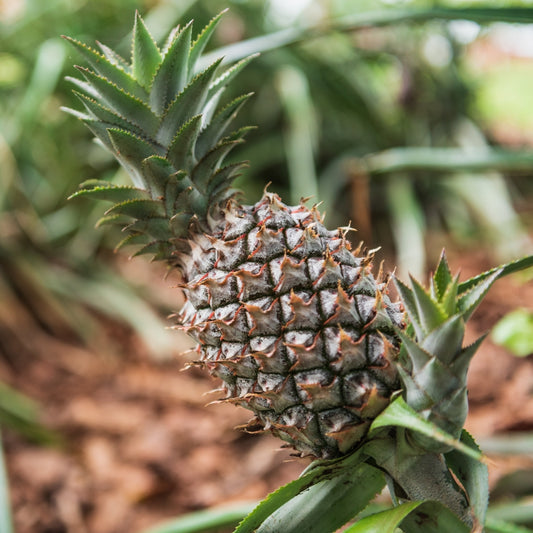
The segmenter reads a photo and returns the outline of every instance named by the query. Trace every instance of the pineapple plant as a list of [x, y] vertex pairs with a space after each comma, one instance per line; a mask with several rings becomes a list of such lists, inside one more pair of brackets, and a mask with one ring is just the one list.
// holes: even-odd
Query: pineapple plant
[[[221, 105], [222, 92], [252, 58], [247, 58], [225, 69], [221, 58], [203, 70], [199, 68], [200, 57], [221, 16], [216, 16], [193, 41], [191, 24], [172, 30], [164, 46], [158, 47], [140, 16], [136, 13], [130, 62], [100, 42], [98, 50], [67, 37], [91, 68], [77, 67], [84, 79], [70, 78], [84, 111], [66, 110], [82, 120], [131, 176], [133, 187], [96, 180], [85, 181], [74, 197], [86, 196], [113, 202], [98, 224], [121, 224], [126, 236], [118, 246], [137, 245], [136, 255], [149, 254], [181, 272], [186, 303], [178, 315], [178, 324], [197, 341], [198, 364], [222, 381], [225, 400], [253, 411], [247, 431], [271, 431], [299, 454], [317, 459], [300, 479], [271, 495], [236, 531], [278, 531], [280, 515], [286, 531], [333, 531], [358, 513], [387, 482], [396, 503], [432, 500], [440, 504], [429, 513], [448, 521], [456, 531], [480, 530], [486, 508], [486, 466], [476, 462], [481, 456], [472, 439], [462, 430], [467, 411], [466, 370], [482, 339], [470, 346], [463, 347], [465, 323], [494, 281], [503, 275], [532, 265], [531, 256], [463, 283], [453, 277], [443, 254], [428, 289], [413, 279], [410, 287], [395, 279], [400, 301], [390, 300], [388, 276], [372, 273], [373, 253], [350, 247], [346, 228], [328, 230], [317, 207], [287, 205], [275, 194], [268, 192], [254, 205], [243, 204], [233, 183], [245, 162], [224, 162], [232, 149], [241, 144], [249, 128], [231, 128], [236, 115], [250, 97], [249, 93]], [[328, 513], [307, 511], [328, 497]], [[418, 508], [409, 507], [400, 521]]]
[[78, 68], [85, 80], [72, 80], [85, 112], [70, 111], [80, 117], [130, 174], [135, 187], [121, 187], [89, 180], [75, 196], [87, 195], [115, 202], [100, 223], [122, 222], [127, 235], [122, 244], [141, 245], [136, 254], [152, 254], [180, 271], [187, 302], [179, 314], [179, 324], [198, 341], [199, 364], [223, 381], [227, 401], [249, 408], [256, 415], [247, 428], [251, 431], [270, 430], [301, 453], [328, 459], [347, 453], [364, 437], [372, 421], [388, 404], [392, 393], [400, 387], [395, 362], [399, 348], [398, 330], [403, 326], [399, 303], [392, 303], [387, 294], [387, 281], [381, 273], [375, 278], [371, 272], [372, 254], [352, 249], [346, 235], [348, 227], [328, 231], [317, 208], [285, 205], [278, 196], [267, 191], [256, 205], [242, 205], [232, 183], [244, 163], [224, 164], [227, 154], [243, 140], [248, 128], [231, 130], [232, 120], [250, 95], [244, 95], [223, 106], [218, 103], [225, 87], [248, 62], [249, 58], [218, 74], [220, 59], [200, 73], [195, 65], [219, 18], [215, 18], [193, 43], [191, 24], [171, 34], [165, 46], [159, 50], [138, 14], [133, 34], [131, 66], [102, 44], [100, 52], [69, 38], [94, 69]]

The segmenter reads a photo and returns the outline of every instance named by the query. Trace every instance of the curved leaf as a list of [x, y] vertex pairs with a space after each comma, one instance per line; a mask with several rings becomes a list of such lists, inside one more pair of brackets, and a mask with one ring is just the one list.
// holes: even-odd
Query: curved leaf
[[255, 504], [245, 504], [228, 506], [190, 513], [175, 519], [167, 521], [143, 531], [143, 533], [205, 533], [208, 531], [235, 525], [236, 523], [253, 510]]
[[299, 478], [289, 483], [272, 493], [265, 499], [239, 524], [234, 533], [254, 533], [263, 522], [278, 509], [302, 492], [316, 484], [324, 480], [332, 479], [340, 475], [350, 469], [354, 469], [364, 461], [366, 457], [361, 449], [339, 460], [325, 461], [317, 461], [308, 467]]
[[397, 426], [406, 428], [420, 433], [440, 443], [448, 445], [474, 459], [480, 461], [484, 460], [482, 454], [477, 450], [470, 447], [466, 444], [455, 439], [453, 437], [422, 417], [408, 405], [402, 397], [398, 396], [373, 422], [370, 429], [370, 435], [383, 427], [392, 426]]
[[437, 502], [429, 501], [407, 502], [392, 509], [371, 515], [364, 518], [346, 530], [345, 533], [395, 533], [398, 527], [407, 533], [450, 533], [470, 533], [470, 528], [445, 506]]
[[257, 533], [313, 533], [327, 533], [335, 531], [364, 509], [368, 504], [385, 486], [384, 473], [366, 463], [362, 463], [353, 468], [345, 471], [340, 475], [332, 479], [328, 479], [314, 485], [289, 501], [275, 512], [257, 529]]
[[533, 254], [491, 269], [479, 275], [469, 279], [459, 284], [458, 293], [461, 294], [466, 292], [478, 283], [499, 271], [498, 278], [504, 277], [504, 276], [515, 273], [522, 270], [533, 267]]

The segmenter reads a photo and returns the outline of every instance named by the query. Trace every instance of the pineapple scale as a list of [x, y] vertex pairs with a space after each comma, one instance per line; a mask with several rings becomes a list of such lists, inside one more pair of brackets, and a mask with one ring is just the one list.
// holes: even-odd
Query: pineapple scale
[[374, 418], [388, 405], [391, 394], [400, 387], [395, 363], [400, 343], [393, 328], [403, 326], [400, 305], [391, 302], [386, 294], [386, 284], [374, 279], [370, 271], [370, 257], [353, 254], [342, 230], [327, 231], [317, 210], [301, 205], [288, 207], [274, 194], [266, 193], [254, 207], [229, 204], [213, 235], [198, 233], [190, 238], [189, 252], [180, 257], [185, 280], [184, 289], [187, 300], [180, 314], [179, 324], [198, 341], [199, 363], [223, 381], [227, 400], [252, 410], [256, 417], [248, 424], [248, 430], [269, 430], [302, 454], [322, 458], [333, 458], [347, 453], [361, 441]]

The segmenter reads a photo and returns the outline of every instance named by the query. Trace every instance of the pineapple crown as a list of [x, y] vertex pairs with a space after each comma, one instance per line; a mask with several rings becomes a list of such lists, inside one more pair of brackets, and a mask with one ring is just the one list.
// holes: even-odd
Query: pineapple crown
[[242, 141], [249, 127], [228, 131], [239, 110], [251, 94], [242, 95], [223, 107], [219, 106], [221, 96], [228, 84], [254, 56], [246, 58], [221, 72], [222, 57], [199, 73], [198, 61], [224, 11], [212, 20], [192, 42], [192, 21], [182, 28], [178, 26], [171, 31], [164, 46], [159, 48], [137, 11], [133, 28], [130, 64], [107, 46], [97, 42], [100, 52], [70, 37], [63, 37], [73, 45], [90, 64], [91, 68], [77, 67], [84, 79], [67, 78], [77, 86], [74, 92], [84, 106], [84, 112], [64, 109], [83, 121], [130, 175], [134, 186], [117, 186], [101, 180], [86, 180], [72, 197], [87, 196], [114, 202], [97, 224], [120, 223], [128, 234], [116, 248], [129, 244], [142, 245], [136, 254], [151, 253], [158, 259], [170, 259], [173, 251], [187, 236], [194, 224], [206, 231], [217, 217], [217, 211], [238, 192], [231, 185], [245, 162], [224, 165], [224, 160], [231, 150]]
[[[411, 276], [411, 288], [396, 278], [395, 283], [405, 309], [409, 324], [408, 329], [397, 332], [402, 341], [398, 367], [407, 404], [426, 418], [456, 438], [460, 437], [468, 409], [466, 379], [469, 363], [486, 335], [482, 336], [469, 346], [463, 346], [466, 323], [493, 284], [503, 272], [504, 268], [496, 269], [477, 279], [459, 284], [459, 275], [452, 276], [444, 251], [434, 274], [431, 278], [429, 290]], [[450, 450], [418, 434], [412, 437], [427, 450], [439, 452]]]

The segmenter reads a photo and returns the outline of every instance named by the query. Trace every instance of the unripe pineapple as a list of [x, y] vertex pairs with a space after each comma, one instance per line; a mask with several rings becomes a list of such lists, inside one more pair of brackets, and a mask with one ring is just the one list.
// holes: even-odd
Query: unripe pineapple
[[121, 222], [129, 235], [121, 244], [142, 244], [137, 254], [152, 253], [180, 270], [187, 301], [179, 316], [181, 325], [198, 341], [199, 364], [223, 380], [228, 400], [252, 410], [255, 417], [247, 429], [272, 431], [301, 453], [323, 458], [339, 456], [354, 448], [366, 434], [372, 420], [388, 405], [391, 394], [400, 388], [395, 363], [400, 343], [394, 329], [403, 327], [399, 305], [388, 300], [386, 281], [371, 275], [371, 255], [352, 252], [344, 229], [327, 230], [316, 208], [284, 205], [278, 196], [267, 192], [255, 206], [240, 205], [231, 184], [242, 163], [223, 166], [224, 157], [242, 140], [247, 128], [228, 133], [228, 127], [249, 95], [243, 96], [221, 108], [217, 105], [225, 86], [249, 60], [245, 60], [218, 75], [220, 60], [198, 74], [195, 65], [219, 18], [215, 18], [192, 43], [191, 24], [172, 32], [165, 46], [159, 50], [138, 14], [134, 26], [131, 65], [101, 44], [101, 53], [70, 39], [95, 70], [80, 69], [86, 81], [74, 80], [86, 112], [71, 111], [82, 119], [131, 175], [135, 187], [120, 187], [97, 181], [86, 182], [75, 196], [90, 195], [115, 202], [100, 223]]

